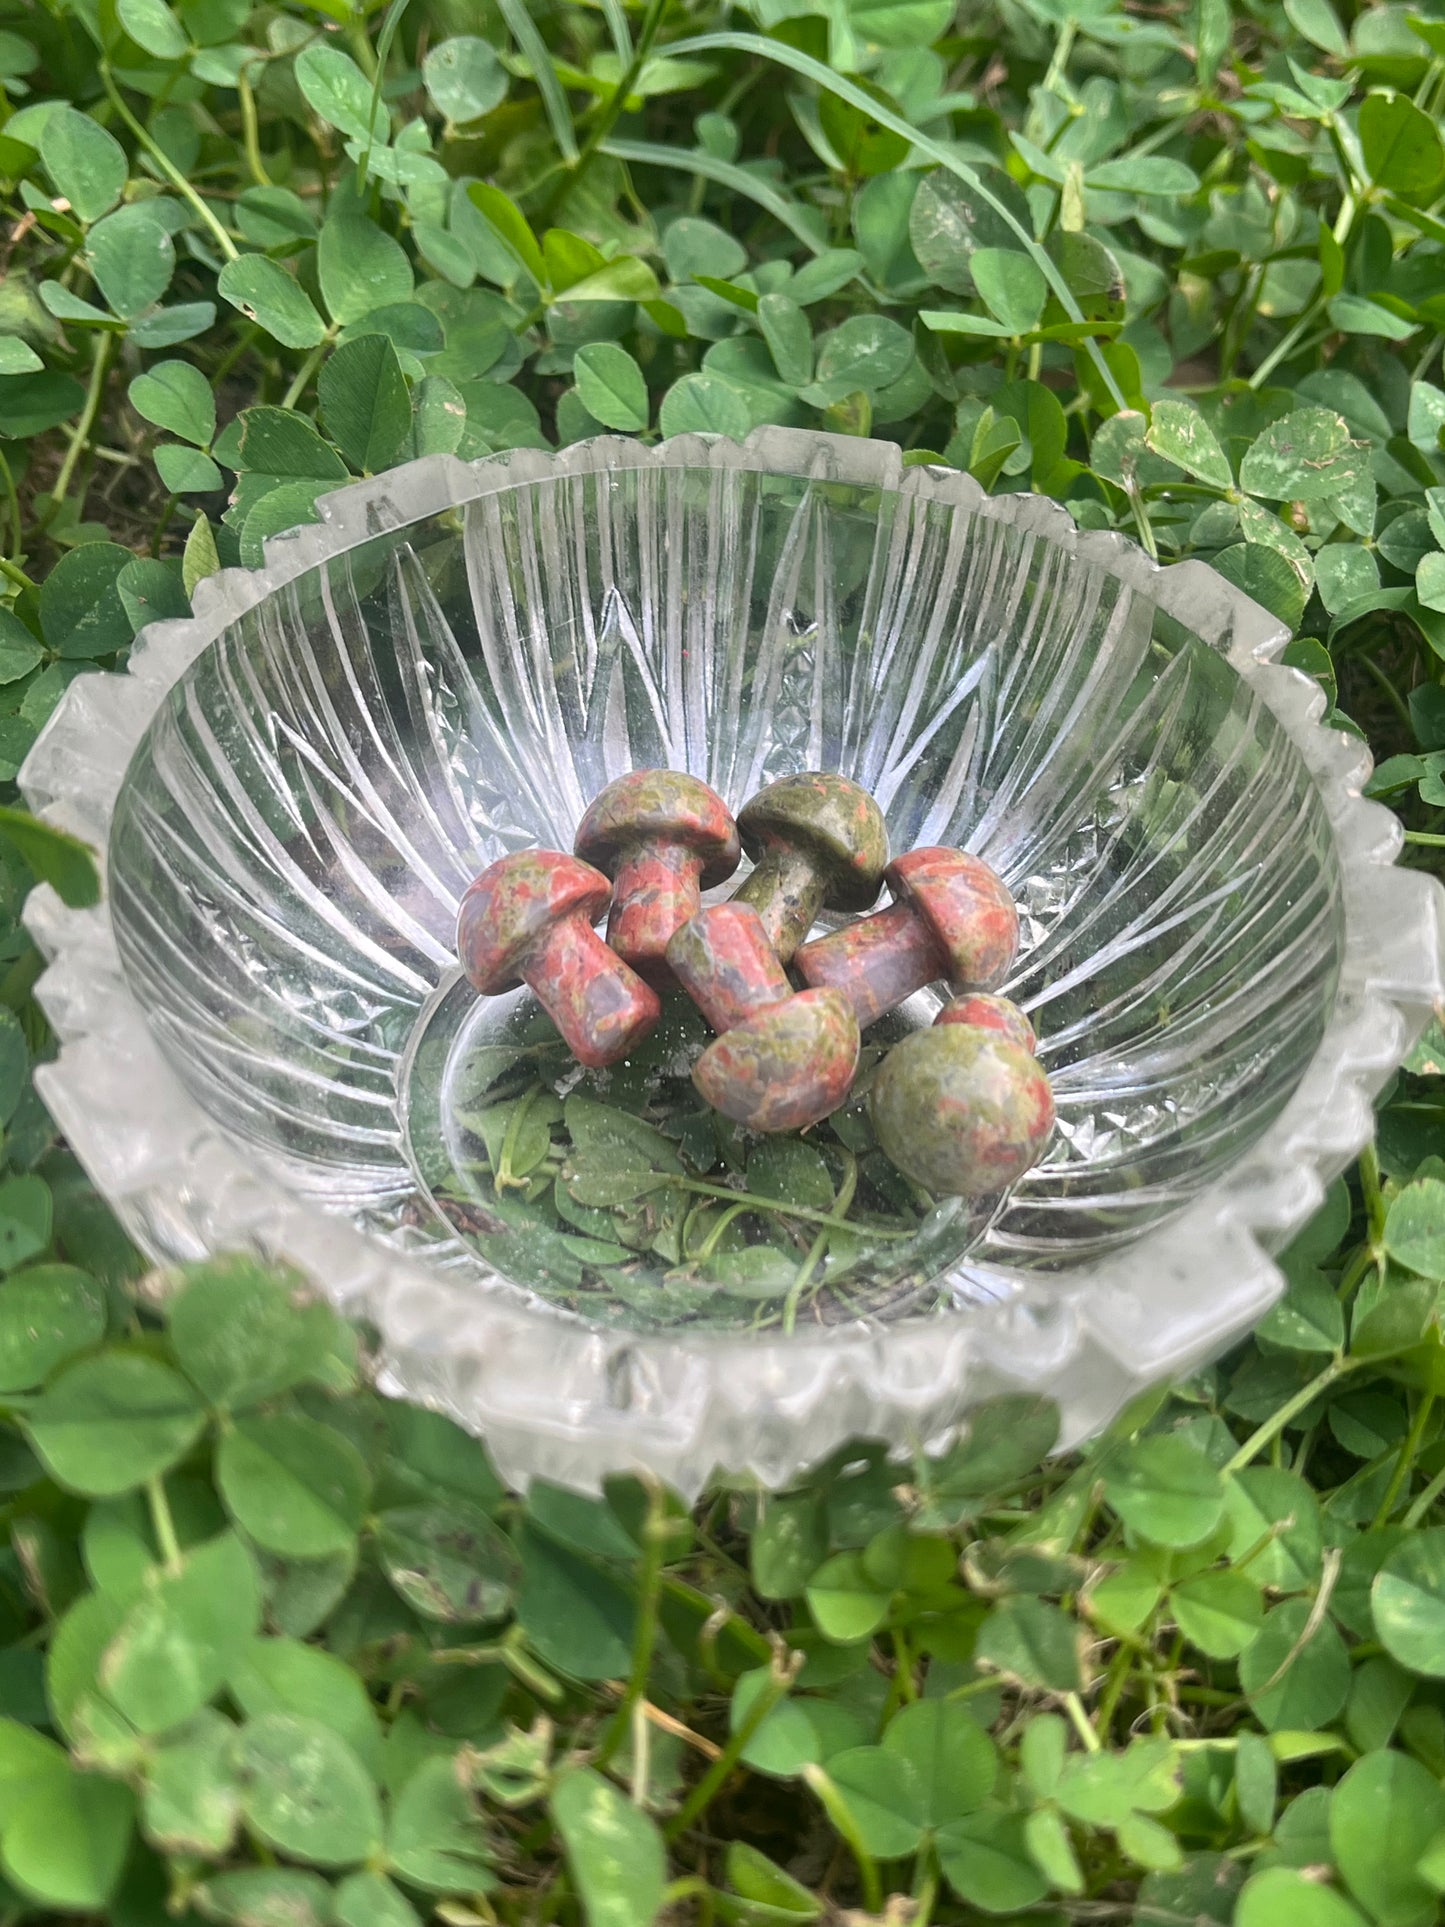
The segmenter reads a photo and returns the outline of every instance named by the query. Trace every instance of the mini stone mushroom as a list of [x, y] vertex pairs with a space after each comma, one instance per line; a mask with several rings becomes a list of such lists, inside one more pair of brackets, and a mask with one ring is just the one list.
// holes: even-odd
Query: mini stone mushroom
[[664, 956], [671, 937], [699, 908], [700, 892], [724, 883], [737, 868], [742, 853], [737, 827], [721, 798], [705, 782], [684, 772], [660, 769], [629, 772], [606, 786], [592, 802], [579, 824], [574, 843], [575, 854], [613, 879], [613, 894], [607, 932], [608, 945], [648, 981], [665, 984], [670, 979]]
[[591, 927], [607, 908], [612, 891], [606, 877], [574, 856], [554, 851], [532, 850], [505, 855], [487, 867], [468, 888], [459, 907], [457, 952], [468, 979], [482, 995], [497, 995], [526, 981], [552, 1018], [575, 1058], [591, 1069], [621, 1060], [656, 1024], [661, 1008], [657, 993], [603, 943]]
[[756, 909], [735, 901], [703, 909], [677, 932], [668, 947], [667, 963], [713, 1027], [721, 1032], [693, 1066], [693, 1080], [702, 1097], [725, 1116], [762, 1133], [800, 1129], [828, 1115], [844, 1101], [856, 1074], [860, 1048], [858, 1024], [845, 997], [828, 989], [794, 993]]
[[1050, 1083], [1036, 1060], [1018, 1044], [994, 1032], [969, 1024], [936, 1025], [903, 1038], [886, 1056], [875, 1077], [870, 1095], [872, 1123], [880, 1146], [894, 1165], [934, 1196], [991, 1196], [1016, 1182], [1042, 1155], [1055, 1121]]
[[1006, 973], [1017, 951], [1019, 919], [1009, 890], [982, 859], [953, 848], [930, 845], [897, 858], [884, 874], [895, 900], [889, 908], [799, 949], [793, 962], [809, 985], [839, 988], [850, 998], [862, 1029], [927, 984], [945, 978], [959, 989], [990, 990]]
[[788, 962], [824, 906], [854, 913], [868, 909], [875, 902], [888, 857], [888, 837], [882, 814], [873, 798], [853, 781], [835, 774], [807, 772], [780, 779], [753, 796], [738, 814], [737, 823], [743, 847], [756, 866], [732, 898], [757, 909], [770, 943], [781, 962]]
[[952, 999], [941, 1008], [934, 1019], [935, 1025], [967, 1025], [1000, 1034], [1030, 1053], [1034, 1053], [1037, 1041], [1033, 1026], [1018, 1006], [1007, 999], [986, 993], [966, 993]]

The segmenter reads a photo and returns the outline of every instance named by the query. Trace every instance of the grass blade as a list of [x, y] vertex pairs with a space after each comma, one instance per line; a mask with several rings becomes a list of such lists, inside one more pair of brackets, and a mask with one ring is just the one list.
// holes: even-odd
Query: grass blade
[[[1070, 319], [1080, 322], [1085, 319], [1066, 281], [1048, 253], [1021, 224], [1005, 204], [990, 191], [972, 166], [851, 80], [808, 55], [784, 43], [751, 33], [719, 31], [668, 43], [667, 52], [673, 57], [729, 52], [745, 53], [784, 66], [842, 99], [857, 110], [910, 141], [920, 151], [953, 174], [991, 207], [1012, 231], [1053, 290]], [[1091, 340], [1086, 345], [1115, 404], [1122, 409], [1127, 405], [1097, 344]]]
[[696, 150], [677, 148], [647, 141], [609, 140], [600, 143], [599, 152], [624, 162], [682, 170], [726, 188], [734, 194], [748, 198], [782, 224], [815, 255], [823, 253], [829, 244], [808, 219], [808, 211], [744, 168]]
[[524, 0], [498, 0], [500, 10], [517, 45], [527, 59], [543, 102], [557, 147], [565, 162], [570, 166], [578, 158], [578, 145], [570, 106], [546, 45]]

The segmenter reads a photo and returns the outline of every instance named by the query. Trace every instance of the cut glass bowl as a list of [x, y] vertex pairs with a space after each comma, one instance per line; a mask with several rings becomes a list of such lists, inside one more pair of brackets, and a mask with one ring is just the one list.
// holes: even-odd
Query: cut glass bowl
[[[1118, 535], [1080, 532], [1056, 505], [902, 461], [892, 445], [766, 429], [743, 445], [687, 436], [654, 448], [603, 438], [550, 458], [523, 450], [472, 465], [433, 457], [331, 496], [319, 524], [269, 543], [265, 568], [203, 583], [193, 618], [148, 629], [124, 674], [74, 682], [22, 773], [32, 807], [106, 852], [106, 900], [79, 912], [38, 890], [29, 920], [51, 963], [39, 991], [61, 1043], [42, 1090], [76, 1151], [146, 1251], [172, 1261], [243, 1244], [294, 1262], [380, 1334], [386, 1388], [446, 1410], [488, 1439], [504, 1473], [592, 1487], [612, 1470], [645, 1466], [690, 1492], [718, 1471], [782, 1483], [853, 1436], [913, 1449], [943, 1437], [985, 1398], [1025, 1389], [1057, 1400], [1066, 1443], [1090, 1433], [1140, 1388], [1197, 1366], [1257, 1319], [1282, 1289], [1272, 1258], [1370, 1132], [1370, 1102], [1442, 995], [1441, 890], [1393, 865], [1401, 837], [1393, 816], [1360, 798], [1367, 751], [1321, 723], [1320, 689], [1276, 658], [1287, 633], [1200, 563], [1163, 570]], [[877, 1260], [785, 1332], [771, 1312], [675, 1287], [662, 1263], [551, 1292], [524, 1239], [490, 1246], [467, 1199], [469, 1109], [489, 1048], [539, 1036], [528, 994], [479, 1002], [456, 972], [453, 922], [467, 881], [500, 852], [536, 844], [567, 849], [587, 800], [629, 767], [692, 769], [737, 807], [762, 784], [797, 769], [839, 769], [884, 806], [894, 849], [954, 842], [985, 856], [1017, 894], [1024, 940], [1007, 992], [1033, 1017], [1058, 1099], [1059, 1129], [1046, 1158], [1012, 1192]], [[929, 1022], [938, 996], [924, 992], [894, 1025]]]

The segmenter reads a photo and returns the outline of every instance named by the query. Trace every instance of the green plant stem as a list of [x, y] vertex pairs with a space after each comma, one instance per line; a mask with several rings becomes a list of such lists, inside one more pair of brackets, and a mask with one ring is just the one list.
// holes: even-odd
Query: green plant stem
[[1339, 1354], [1320, 1373], [1276, 1410], [1243, 1444], [1223, 1468], [1228, 1473], [1238, 1472], [1246, 1466], [1328, 1387], [1357, 1366], [1359, 1362]]
[[914, 1909], [907, 1927], [930, 1927], [939, 1891], [940, 1879], [936, 1850], [929, 1844], [920, 1856], [913, 1894]]
[[279, 405], [284, 409], [293, 409], [319, 367], [332, 338], [332, 331], [328, 330], [326, 339], [309, 352], [285, 393]]
[[1369, 1220], [1372, 1249], [1378, 1258], [1383, 1238], [1387, 1213], [1387, 1206], [1383, 1195], [1377, 1149], [1373, 1142], [1365, 1147], [1360, 1156], [1359, 1166], [1362, 1192]]
[[572, 167], [560, 175], [542, 203], [538, 216], [540, 221], [550, 220], [559, 202], [580, 183], [624, 110], [626, 102], [646, 65], [666, 11], [668, 0], [649, 0], [630, 62], [610, 95], [600, 106]]
[[1100, 1739], [1077, 1692], [1069, 1692], [1063, 1696], [1064, 1709], [1087, 1751], [1093, 1753], [1101, 1752], [1102, 1748]]
[[47, 525], [66, 496], [98, 414], [115, 337], [107, 329], [97, 335], [84, 407], [74, 429], [51, 495], [50, 508], [46, 517]]
[[1356, 658], [1377, 683], [1399, 719], [1407, 730], [1413, 731], [1413, 725], [1407, 705], [1387, 673], [1369, 654], [1361, 654]]
[[173, 1574], [180, 1571], [184, 1562], [162, 1477], [156, 1476], [147, 1481], [146, 1491], [149, 1510], [159, 1549], [167, 1570]]
[[[788, 1292], [782, 1311], [782, 1329], [788, 1335], [794, 1331], [798, 1306], [803, 1292], [813, 1273], [827, 1251], [829, 1235], [826, 1229], [818, 1233]], [[831, 1208], [838, 1217], [845, 1218], [856, 1192], [858, 1168], [856, 1159], [851, 1152], [844, 1152], [847, 1162], [842, 1180], [835, 1193]]]
[[1432, 847], [1445, 847], [1445, 835], [1441, 835], [1409, 830], [1404, 831], [1404, 839], [1407, 844]]
[[1445, 341], [1445, 337], [1436, 332], [1430, 336], [1412, 371], [1412, 383], [1425, 379], [1428, 369]]
[[1393, 1511], [1401, 1490], [1418, 1455], [1426, 1427], [1435, 1405], [1435, 1394], [1427, 1390], [1419, 1396], [1409, 1430], [1399, 1449], [1390, 1479], [1372, 1523], [1374, 1528], [1384, 1526]]
[[779, 1200], [685, 1177], [669, 1177], [668, 1182], [680, 1188], [764, 1212], [883, 1240], [908, 1240], [916, 1234], [911, 1230], [892, 1230], [838, 1217], [814, 1210], [785, 1203]]
[[0, 482], [3, 486], [11, 520], [11, 556], [19, 555], [22, 551], [24, 534], [22, 514], [18, 494], [10, 464], [0, 451]]
[[674, 1840], [687, 1829], [708, 1806], [734, 1769], [750, 1741], [770, 1712], [786, 1695], [803, 1662], [802, 1652], [790, 1652], [779, 1644], [773, 1649], [768, 1680], [745, 1718], [679, 1809], [664, 1828], [665, 1838]]
[[848, 1847], [858, 1870], [865, 1908], [871, 1916], [881, 1912], [883, 1901], [882, 1885], [876, 1861], [865, 1844], [852, 1813], [823, 1768], [813, 1763], [803, 1768], [803, 1779], [820, 1801], [833, 1828]]
[[1445, 1468], [1442, 1468], [1420, 1492], [1405, 1513], [1402, 1523], [1407, 1529], [1414, 1529], [1419, 1526], [1432, 1507], [1445, 1491]]
[[633, 1712], [645, 1695], [658, 1632], [662, 1568], [667, 1541], [670, 1535], [665, 1491], [654, 1482], [649, 1489], [647, 1512], [643, 1528], [643, 1552], [631, 1668], [624, 1692], [593, 1763], [601, 1770], [614, 1757], [630, 1727]]
[[1276, 367], [1286, 359], [1313, 324], [1316, 316], [1323, 308], [1324, 302], [1317, 297], [1300, 314], [1292, 328], [1261, 361], [1248, 378], [1248, 386], [1253, 389], [1262, 386]]
[[133, 136], [179, 193], [185, 198], [211, 233], [226, 260], [239, 259], [239, 251], [206, 202], [130, 111], [114, 82], [108, 60], [101, 58], [98, 69], [107, 97]]
[[39, 585], [17, 564], [6, 557], [0, 556], [0, 573], [23, 590], [38, 591]]
[[267, 172], [260, 151], [258, 122], [255, 95], [247, 76], [242, 72], [237, 77], [237, 87], [242, 123], [243, 149], [253, 182], [260, 187], [269, 187], [273, 184]]

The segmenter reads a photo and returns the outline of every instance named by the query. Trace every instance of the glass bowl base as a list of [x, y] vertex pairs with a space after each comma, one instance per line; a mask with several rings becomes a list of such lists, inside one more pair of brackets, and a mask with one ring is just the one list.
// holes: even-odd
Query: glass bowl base
[[867, 1118], [867, 1090], [873, 1068], [897, 1038], [932, 1020], [940, 998], [926, 991], [869, 1030], [855, 1090], [841, 1111], [808, 1131], [767, 1137], [747, 1131], [708, 1109], [691, 1084], [691, 1069], [713, 1034], [685, 996], [665, 993], [662, 1020], [638, 1050], [615, 1067], [589, 1071], [572, 1060], [545, 1011], [527, 989], [482, 999], [456, 974], [424, 1006], [402, 1065], [404, 1143], [416, 1190], [402, 1212], [407, 1231], [445, 1245], [449, 1268], [474, 1267], [479, 1278], [590, 1322], [650, 1331], [684, 1326], [781, 1333], [855, 1320], [886, 1321], [957, 1305], [969, 1290], [955, 1270], [988, 1230], [1002, 1199], [934, 1201], [903, 1177], [878, 1150]]

